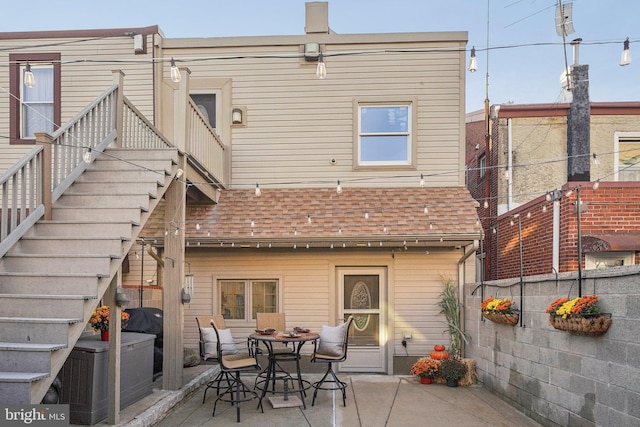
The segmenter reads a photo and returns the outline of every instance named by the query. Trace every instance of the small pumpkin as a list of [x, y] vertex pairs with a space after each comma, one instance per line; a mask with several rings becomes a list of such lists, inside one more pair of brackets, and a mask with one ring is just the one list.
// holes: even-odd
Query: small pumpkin
[[445, 352], [445, 347], [441, 345], [435, 345], [434, 348], [434, 352], [433, 350], [430, 354], [430, 358], [436, 360], [443, 360], [449, 358], [449, 354], [446, 350]]

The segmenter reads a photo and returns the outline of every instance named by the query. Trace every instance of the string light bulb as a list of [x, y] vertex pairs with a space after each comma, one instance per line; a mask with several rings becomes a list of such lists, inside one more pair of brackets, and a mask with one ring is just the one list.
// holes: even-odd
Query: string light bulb
[[369, 219], [369, 215], [368, 211], [365, 211], [364, 217], [367, 221]]
[[172, 81], [176, 83], [177, 83], [181, 81], [181, 75], [180, 71], [177, 66], [173, 57], [172, 57], [170, 61], [170, 76]]
[[83, 157], [83, 161], [88, 164], [91, 163], [92, 159], [92, 155], [91, 152], [92, 150], [90, 146], [87, 151], [84, 153]]
[[261, 191], [259, 185], [260, 184], [256, 184], [255, 192], [255, 196], [259, 196], [261, 195]]
[[471, 52], [469, 66], [468, 70], [473, 73], [477, 71], [477, 63], [475, 47], [474, 45], [471, 50]]
[[424, 187], [425, 185], [424, 175], [422, 174], [420, 175], [420, 179], [419, 183], [420, 187]]
[[25, 68], [24, 79], [24, 83], [26, 87], [33, 88], [35, 85], [35, 81], [33, 73], [31, 70], [31, 66], [29, 62], [27, 61]]
[[316, 76], [317, 78], [322, 80], [326, 79], [327, 74], [326, 67], [326, 66], [322, 52], [320, 52], [318, 58], [318, 62], [316, 70]]
[[600, 184], [600, 180], [598, 179], [593, 185], [593, 190], [598, 190]]
[[337, 185], [336, 190], [337, 194], [341, 194], [342, 192], [342, 187], [339, 179], [337, 182]]
[[424, 207], [424, 213], [426, 216], [429, 212], [428, 206], [426, 204]]
[[311, 215], [309, 213], [307, 216], [307, 223], [310, 224], [312, 223]]
[[484, 203], [484, 208], [487, 209], [489, 208], [489, 204], [487, 200], [485, 200]]
[[593, 162], [594, 166], [599, 166], [600, 162], [596, 154], [597, 153], [593, 153], [592, 155], [593, 159]]
[[621, 55], [620, 64], [618, 65], [622, 66], [626, 66], [630, 64], [631, 63], [630, 48], [629, 43], [629, 38], [627, 37], [625, 41], [623, 43], [623, 51]]

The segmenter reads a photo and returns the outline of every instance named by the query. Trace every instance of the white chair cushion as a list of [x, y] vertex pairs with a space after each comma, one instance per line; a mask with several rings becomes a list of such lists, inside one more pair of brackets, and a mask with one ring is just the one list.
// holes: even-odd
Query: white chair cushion
[[217, 338], [215, 332], [213, 328], [200, 328], [201, 332], [204, 342], [204, 359], [205, 361], [211, 358], [217, 358]]
[[317, 352], [325, 355], [337, 357], [342, 357], [344, 353], [344, 347], [343, 347], [346, 336], [348, 330], [349, 321], [335, 327], [323, 325], [320, 333], [319, 344]]
[[219, 329], [218, 332], [220, 339], [222, 350], [223, 355], [237, 354], [239, 351], [231, 333], [231, 330], [227, 328], [228, 329]]

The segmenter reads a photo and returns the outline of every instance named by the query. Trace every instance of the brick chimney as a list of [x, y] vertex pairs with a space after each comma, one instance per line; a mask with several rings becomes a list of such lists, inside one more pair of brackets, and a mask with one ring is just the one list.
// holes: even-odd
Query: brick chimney
[[584, 181], [590, 181], [590, 113], [589, 86], [588, 65], [579, 65], [577, 49], [580, 39], [577, 39], [575, 43], [571, 43], [574, 47], [574, 63], [571, 69], [571, 90], [573, 98], [569, 112], [567, 128], [567, 152], [568, 156], [567, 179], [568, 182]]

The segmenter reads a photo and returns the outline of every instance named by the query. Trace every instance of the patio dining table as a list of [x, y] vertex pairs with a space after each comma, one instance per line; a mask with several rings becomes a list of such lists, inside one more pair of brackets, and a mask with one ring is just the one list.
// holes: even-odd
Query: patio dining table
[[[311, 332], [299, 332], [293, 333], [276, 331], [270, 334], [254, 333], [249, 337], [259, 343], [262, 343], [267, 350], [267, 355], [268, 361], [266, 373], [266, 379], [260, 388], [262, 392], [259, 405], [261, 409], [263, 399], [267, 393], [269, 388], [269, 381], [275, 377], [278, 366], [276, 359], [276, 352], [274, 349], [274, 344], [285, 343], [291, 343], [293, 346], [292, 354], [296, 357], [291, 358], [296, 361], [296, 373], [283, 372], [286, 377], [284, 380], [284, 391], [272, 389], [270, 393], [282, 393], [283, 397], [277, 396], [268, 398], [275, 408], [282, 407], [302, 406], [306, 410], [305, 396], [306, 390], [310, 388], [310, 383], [302, 379], [300, 368], [300, 352], [305, 343], [315, 341], [319, 338], [319, 334]], [[289, 389], [287, 378], [295, 379], [296, 385]], [[289, 395], [299, 393], [300, 397]]]

